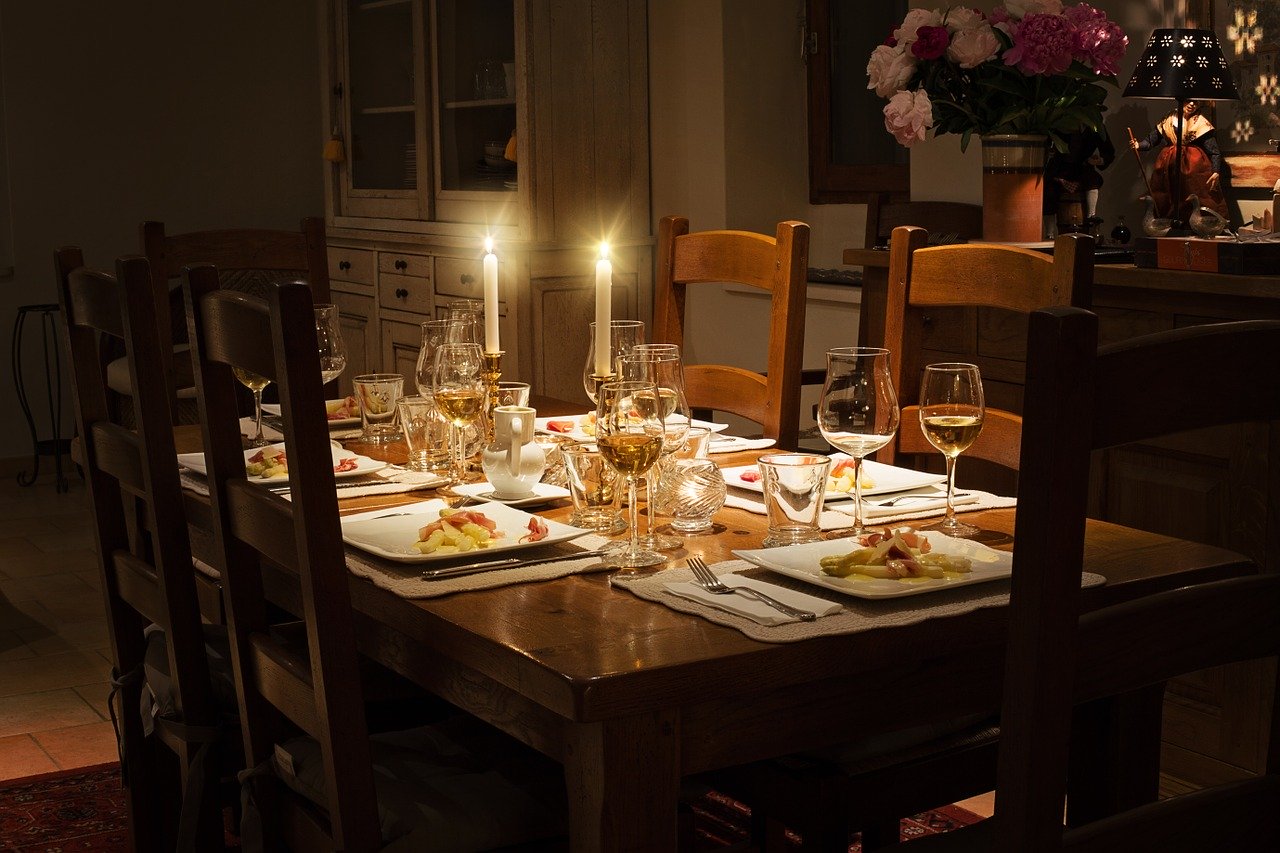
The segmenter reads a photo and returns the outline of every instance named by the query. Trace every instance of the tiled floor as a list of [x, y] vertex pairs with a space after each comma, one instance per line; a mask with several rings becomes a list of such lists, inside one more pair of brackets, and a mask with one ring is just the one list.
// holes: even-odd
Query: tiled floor
[[109, 647], [84, 485], [72, 476], [70, 493], [57, 494], [50, 478], [25, 489], [10, 477], [0, 478], [0, 780], [115, 760], [116, 749], [106, 704], [110, 666]]

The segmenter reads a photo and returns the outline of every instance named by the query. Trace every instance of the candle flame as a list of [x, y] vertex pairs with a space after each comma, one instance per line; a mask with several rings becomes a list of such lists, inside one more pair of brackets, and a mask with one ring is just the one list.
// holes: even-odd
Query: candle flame
[[486, 253], [492, 253], [494, 248], [494, 239], [490, 236], [486, 236], [484, 243], [484, 249]]
[[608, 241], [602, 241], [599, 245], [599, 254], [601, 260], [609, 260], [610, 249]]

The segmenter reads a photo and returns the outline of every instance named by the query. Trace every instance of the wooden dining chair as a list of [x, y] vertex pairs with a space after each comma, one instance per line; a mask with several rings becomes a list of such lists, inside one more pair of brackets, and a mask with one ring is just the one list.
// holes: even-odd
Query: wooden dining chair
[[[929, 247], [925, 229], [905, 226], [894, 229], [890, 245], [888, 298], [886, 307], [884, 346], [889, 350], [892, 381], [900, 399], [902, 426], [894, 440], [879, 452], [877, 460], [889, 464], [902, 464], [902, 456], [912, 454], [936, 461], [938, 454], [919, 427], [919, 401], [922, 372], [927, 363], [976, 360], [981, 371], [988, 404], [981, 434], [964, 453], [965, 464], [980, 458], [1014, 472], [1018, 471], [1021, 417], [1015, 414], [1026, 316], [1038, 308], [1063, 305], [1090, 307], [1093, 272], [1093, 239], [1084, 234], [1060, 235], [1051, 256], [1026, 249], [987, 243]], [[972, 341], [978, 353], [960, 355]]]
[[894, 229], [901, 226], [915, 226], [927, 229], [936, 242], [943, 241], [947, 244], [967, 242], [980, 239], [982, 234], [982, 206], [978, 204], [929, 200], [893, 201], [887, 193], [880, 193], [868, 204], [864, 240], [866, 248], [887, 245]]
[[[214, 266], [191, 267], [185, 287], [217, 545], [224, 570], [233, 663], [246, 757], [253, 768], [255, 808], [246, 809], [246, 832], [259, 825], [269, 850], [339, 849], [361, 853], [394, 841], [397, 849], [487, 849], [552, 836], [564, 829], [563, 775], [560, 768], [473, 718], [459, 718], [434, 727], [369, 737], [350, 591], [321, 383], [311, 291], [298, 281], [270, 286], [267, 301], [219, 289]], [[280, 388], [292, 497], [290, 502], [248, 481], [235, 412], [234, 364], [272, 379]], [[268, 629], [267, 575], [284, 577], [305, 628], [299, 642]]]
[[[1069, 773], [1073, 710], [1081, 704], [1163, 685], [1169, 678], [1220, 664], [1275, 657], [1280, 651], [1280, 575], [1245, 576], [1193, 585], [1081, 613], [1081, 570], [1092, 451], [1214, 425], [1280, 421], [1280, 386], [1274, 368], [1280, 361], [1280, 321], [1251, 321], [1187, 327], [1097, 348], [1098, 317], [1080, 309], [1058, 308], [1033, 313], [1030, 320], [1021, 470], [1002, 708], [1002, 730], [994, 815], [990, 820], [904, 848], [915, 853], [931, 850], [1038, 851], [1179, 851], [1280, 849], [1280, 704], [1274, 704], [1264, 722], [1270, 736], [1265, 769], [1257, 776], [1155, 801], [1157, 767], [1147, 768], [1148, 797], [1102, 819], [1064, 828], [1063, 807]], [[1120, 732], [1123, 739], [1146, 739], [1159, 729], [1156, 717]]]
[[[117, 731], [133, 850], [223, 850], [219, 771], [238, 769], [236, 737], [222, 738], [223, 725], [236, 711], [224, 637], [212, 626], [202, 627], [197, 585], [188, 539], [159, 341], [155, 335], [156, 309], [147, 260], [136, 257], [117, 260], [115, 277], [86, 269], [79, 248], [59, 249], [55, 259], [67, 349], [73, 369], [78, 432], [82, 442], [82, 462], [92, 514], [113, 658], [111, 712]], [[132, 388], [133, 426], [123, 426], [110, 415], [98, 337], [110, 337], [122, 344]], [[183, 786], [177, 788], [162, 753], [166, 746], [176, 757]], [[144, 695], [154, 714], [139, 711]], [[185, 792], [175, 809], [174, 790]]]
[[692, 407], [730, 412], [761, 424], [764, 437], [774, 438], [780, 448], [795, 449], [799, 424], [799, 406], [804, 334], [809, 235], [809, 225], [794, 221], [780, 222], [774, 237], [743, 231], [707, 231], [690, 233], [687, 217], [667, 216], [660, 221], [653, 340], [683, 346], [686, 337], [685, 310], [688, 286], [715, 283], [738, 283], [758, 288], [770, 294], [771, 308], [765, 374], [734, 366], [685, 363], [686, 396]]
[[[328, 302], [330, 292], [324, 219], [307, 216], [298, 231], [246, 228], [213, 230], [168, 234], [162, 222], [146, 221], [139, 226], [140, 248], [150, 263], [158, 319], [157, 333], [164, 353], [173, 350], [178, 357], [166, 359], [165, 369], [179, 413], [175, 422], [194, 423], [196, 419], [192, 374], [186, 343], [187, 334], [179, 280], [185, 266], [206, 262], [218, 268], [221, 287], [263, 297], [267, 284], [284, 279], [303, 279], [311, 286], [316, 302]], [[130, 390], [121, 359], [110, 360], [107, 376], [109, 386], [116, 395], [127, 396]]]

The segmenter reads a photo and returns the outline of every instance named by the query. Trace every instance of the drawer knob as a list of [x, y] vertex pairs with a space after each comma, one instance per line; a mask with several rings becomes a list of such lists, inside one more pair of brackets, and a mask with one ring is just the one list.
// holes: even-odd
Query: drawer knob
[[402, 299], [407, 298], [409, 294], [408, 290], [404, 288], [397, 288], [395, 291], [395, 296]]
[[351, 267], [350, 261], [343, 260], [339, 262], [338, 266], [340, 270], [349, 270]]
[[473, 275], [466, 273], [460, 274], [460, 282], [465, 285], [471, 285], [475, 280]]
[[403, 270], [407, 269], [407, 262], [401, 259], [394, 262], [394, 267], [399, 270]]

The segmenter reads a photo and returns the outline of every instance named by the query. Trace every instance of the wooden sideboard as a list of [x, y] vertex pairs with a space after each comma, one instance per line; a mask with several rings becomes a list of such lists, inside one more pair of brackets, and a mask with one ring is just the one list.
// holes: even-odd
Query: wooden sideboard
[[[1280, 424], [1244, 424], [1230, 429], [1192, 431], [1158, 442], [1114, 448], [1095, 455], [1090, 515], [1116, 523], [1224, 547], [1247, 554], [1270, 572], [1280, 569]], [[1262, 768], [1265, 757], [1274, 668], [1273, 662], [1218, 668], [1170, 684], [1166, 692], [1162, 760], [1166, 789], [1209, 784]], [[1280, 277], [1228, 275], [1138, 268], [1127, 264], [1104, 264], [1096, 266], [1092, 308], [1099, 314], [1101, 343], [1190, 325], [1248, 319], [1280, 319]], [[990, 404], [1021, 411], [1026, 329], [1025, 319], [999, 310], [950, 309], [938, 312], [925, 343], [937, 359], [977, 362], [983, 373]], [[864, 267], [859, 342], [881, 345], [888, 273], [888, 251], [852, 248], [844, 252], [844, 263]], [[1002, 472], [978, 471], [962, 462], [959, 480], [966, 482], [965, 470], [983, 479], [966, 483], [1007, 490], [1014, 481]]]

